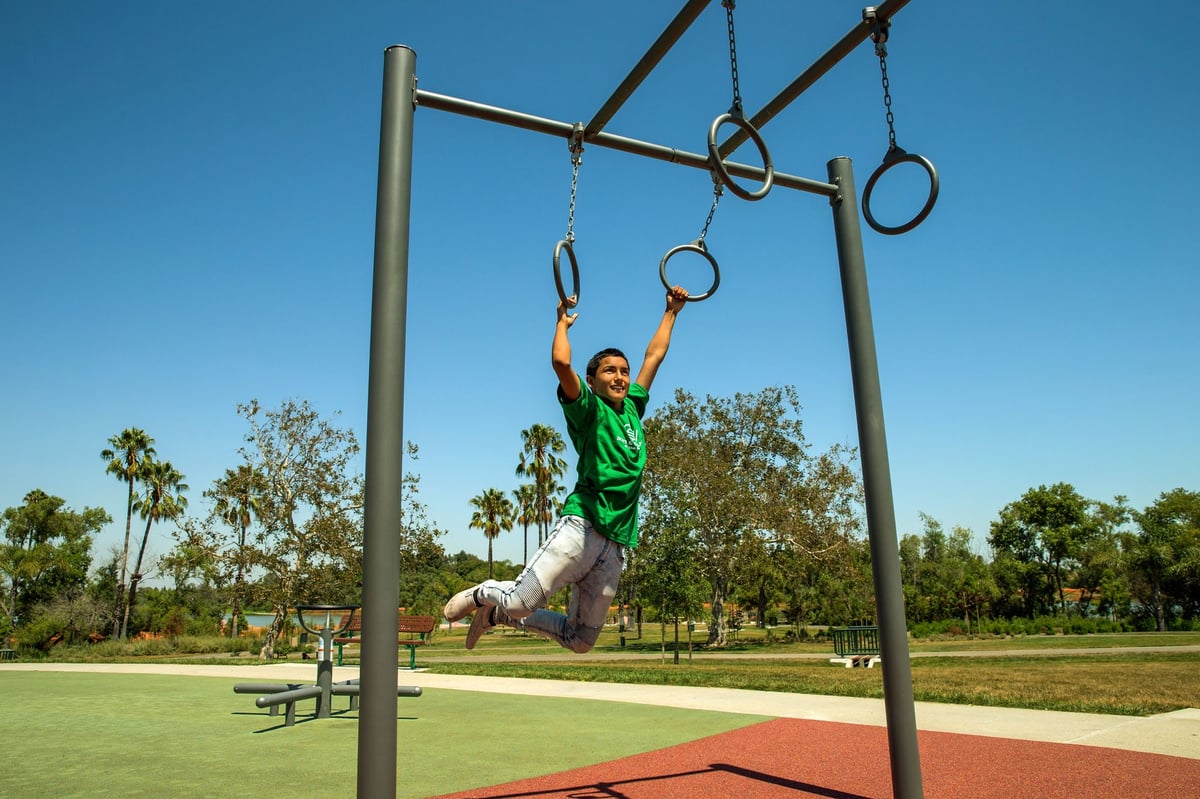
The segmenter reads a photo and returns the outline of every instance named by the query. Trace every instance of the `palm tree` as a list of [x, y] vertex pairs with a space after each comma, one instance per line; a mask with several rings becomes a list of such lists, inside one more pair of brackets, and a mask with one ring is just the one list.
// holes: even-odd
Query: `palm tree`
[[530, 524], [537, 522], [537, 490], [535, 484], [523, 484], [517, 490], [513, 491], [513, 496], [516, 501], [516, 506], [517, 513], [516, 522], [523, 526], [524, 534], [524, 550], [523, 565], [528, 563], [528, 528]]
[[538, 423], [521, 432], [523, 448], [516, 470], [516, 475], [532, 478], [536, 489], [536, 500], [539, 548], [544, 542], [552, 516], [547, 520], [547, 513], [551, 507], [556, 478], [565, 474], [568, 463], [556, 454], [565, 451], [565, 444], [561, 436], [554, 428]]
[[128, 428], [109, 439], [110, 448], [105, 448], [99, 455], [107, 462], [106, 473], [111, 474], [127, 485], [127, 519], [116, 593], [117, 606], [115, 610], [113, 636], [121, 636], [121, 607], [125, 592], [125, 583], [135, 494], [134, 487], [144, 463], [155, 455], [154, 439], [139, 428]]
[[493, 540], [503, 531], [512, 530], [515, 512], [513, 505], [500, 489], [490, 488], [470, 500], [470, 504], [477, 509], [472, 515], [469, 525], [471, 529], [482, 529], [488, 542], [488, 578], [493, 579]]
[[539, 520], [548, 534], [554, 520], [563, 507], [564, 501], [558, 494], [568, 487], [559, 483], [552, 477], [545, 486], [545, 493], [540, 510], [538, 514]]
[[190, 487], [183, 482], [185, 476], [176, 470], [169, 461], [157, 461], [147, 457], [141, 471], [141, 478], [145, 491], [132, 507], [145, 520], [146, 524], [133, 571], [130, 576], [128, 600], [125, 604], [120, 633], [121, 640], [126, 639], [129, 616], [135, 601], [138, 586], [143, 577], [141, 570], [152, 522], [178, 518], [186, 508], [188, 503], [184, 494]]
[[259, 471], [244, 463], [235, 471], [227, 469], [223, 478], [217, 480], [209, 495], [215, 498], [215, 514], [232, 526], [237, 534], [237, 544], [235, 552], [235, 571], [232, 598], [232, 615], [231, 638], [236, 641], [239, 634], [238, 627], [241, 610], [241, 600], [244, 588], [246, 564], [245, 552], [247, 531], [253, 518], [259, 515], [259, 498], [265, 489], [265, 481]]

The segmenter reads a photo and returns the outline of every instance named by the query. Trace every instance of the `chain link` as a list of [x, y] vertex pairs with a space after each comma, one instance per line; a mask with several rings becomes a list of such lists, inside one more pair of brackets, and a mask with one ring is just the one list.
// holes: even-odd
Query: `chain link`
[[737, 0], [723, 0], [722, 4], [727, 12], [727, 21], [729, 42], [733, 97], [730, 114], [740, 119], [743, 118], [742, 100], [740, 94], [733, 12]]
[[571, 153], [572, 173], [567, 229], [565, 239], [569, 244], [573, 244], [574, 240], [573, 228], [579, 169], [582, 161], [583, 143], [583, 124], [577, 123], [574, 128], [569, 143], [569, 148]]
[[697, 241], [698, 246], [704, 247], [704, 241], [717, 209], [719, 201], [723, 193], [723, 186], [718, 176], [713, 172], [714, 192], [714, 198], [706, 219], [703, 229]]
[[881, 80], [883, 90], [885, 111], [889, 134], [889, 153], [897, 148], [894, 126], [894, 115], [892, 109], [892, 99], [890, 93], [890, 82], [888, 77], [886, 60], [887, 56], [887, 43], [890, 21], [877, 22], [872, 32], [872, 38], [875, 43], [875, 51], [880, 60]]

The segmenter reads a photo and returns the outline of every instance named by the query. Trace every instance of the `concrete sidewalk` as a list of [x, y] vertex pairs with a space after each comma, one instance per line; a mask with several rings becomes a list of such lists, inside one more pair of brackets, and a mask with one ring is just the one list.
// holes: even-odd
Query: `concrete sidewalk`
[[[399, 671], [398, 684], [419, 686], [425, 689], [456, 690], [613, 701], [886, 727], [884, 700], [732, 689], [593, 683], [551, 680], [447, 675], [426, 671]], [[1030, 710], [916, 702], [917, 728], [924, 730], [1022, 740], [1095, 746], [1200, 759], [1200, 707], [1147, 717]], [[0, 664], [0, 675], [7, 671], [97, 672], [215, 677], [238, 681], [276, 680], [293, 683], [309, 683], [315, 680], [315, 663], [308, 662], [245, 666], [132, 664], [16, 663]], [[357, 667], [334, 667], [334, 681], [359, 677]]]

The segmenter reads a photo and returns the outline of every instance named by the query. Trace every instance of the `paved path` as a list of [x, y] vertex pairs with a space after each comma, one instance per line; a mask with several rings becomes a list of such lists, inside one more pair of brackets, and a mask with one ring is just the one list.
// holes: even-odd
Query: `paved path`
[[[421, 654], [421, 661], [440, 662], [509, 663], [514, 662], [658, 660], [664, 656], [659, 652], [592, 652], [580, 654], [565, 651], [556, 646], [549, 646], [532, 654], [527, 646], [509, 648], [504, 654], [472, 655], [461, 654], [453, 650], [424, 650]], [[953, 658], [1036, 657], [1141, 653], [1166, 653], [1191, 654], [1200, 653], [1200, 644], [1190, 645], [1162, 645], [1134, 647], [1039, 648], [1035, 649], [910, 652], [910, 658]], [[695, 651], [691, 654], [694, 659], [747, 660], [830, 660], [832, 652], [810, 652], [806, 653]], [[666, 657], [673, 658], [673, 651], [669, 650]], [[684, 650], [679, 657], [686, 658], [688, 654]]]
[[[397, 683], [430, 689], [457, 690], [616, 701], [819, 721], [887, 726], [883, 700], [717, 688], [588, 683], [569, 681], [452, 675], [401, 670]], [[1078, 744], [1160, 754], [1200, 760], [1200, 707], [1146, 717], [1137, 717], [916, 702], [917, 727], [922, 730], [1030, 741]], [[21, 663], [0, 664], [0, 672], [14, 670], [186, 675], [224, 678], [233, 681], [276, 680], [301, 683], [312, 682], [316, 671], [312, 662], [238, 666], [217, 665]], [[334, 681], [358, 677], [358, 667], [334, 667]]]

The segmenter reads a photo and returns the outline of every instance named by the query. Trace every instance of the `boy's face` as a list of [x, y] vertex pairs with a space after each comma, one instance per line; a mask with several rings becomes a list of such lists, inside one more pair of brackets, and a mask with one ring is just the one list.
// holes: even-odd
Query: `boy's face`
[[630, 371], [628, 362], [625, 358], [618, 356], [605, 356], [596, 368], [595, 376], [587, 376], [587, 384], [598, 397], [614, 405], [620, 406], [627, 395], [630, 382]]

